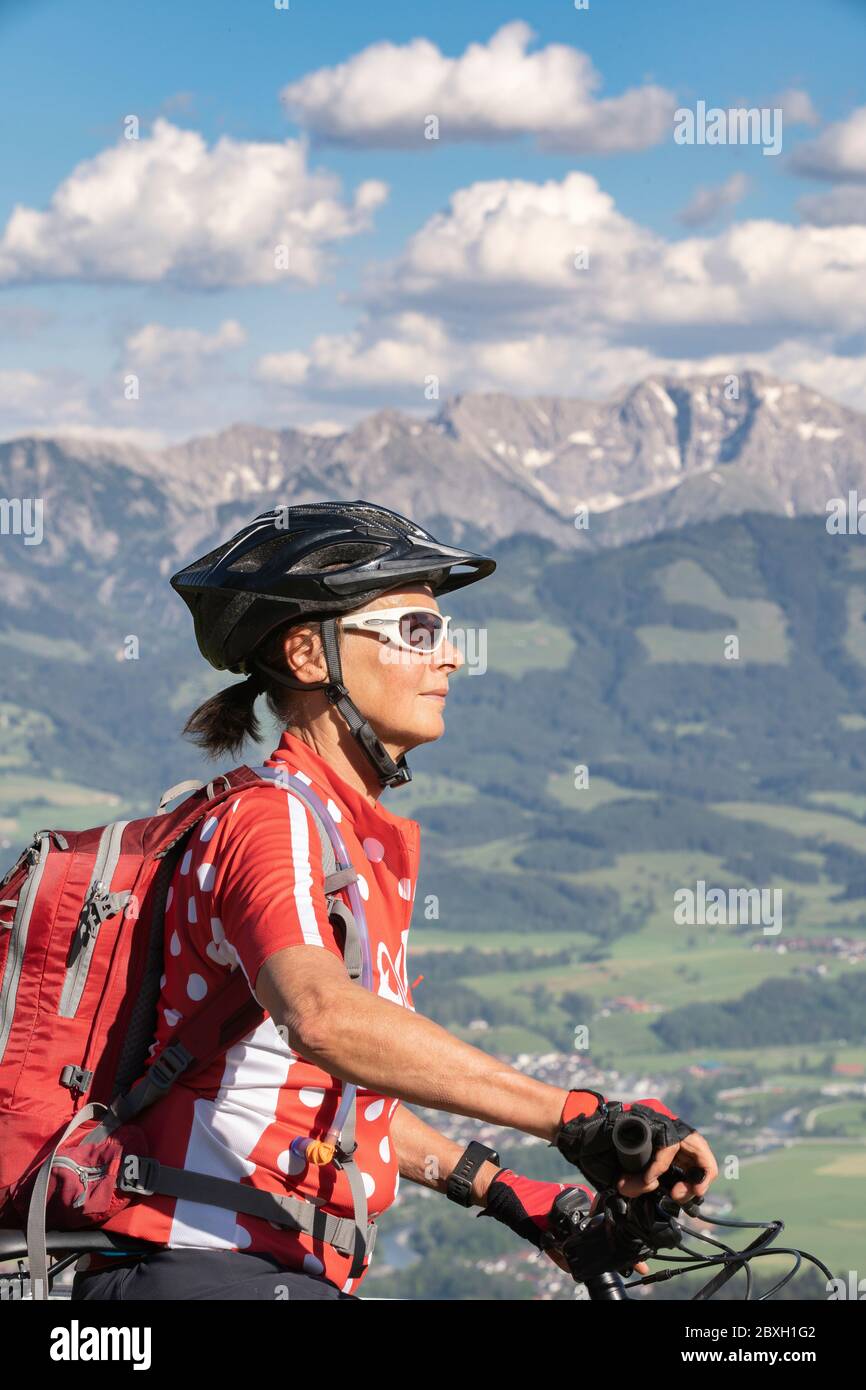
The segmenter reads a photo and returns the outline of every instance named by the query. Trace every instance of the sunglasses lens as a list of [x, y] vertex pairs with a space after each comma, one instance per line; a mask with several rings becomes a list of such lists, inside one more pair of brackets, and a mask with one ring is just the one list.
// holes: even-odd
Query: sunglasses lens
[[438, 643], [443, 627], [442, 615], [426, 610], [419, 610], [403, 616], [400, 620], [400, 634], [403, 641], [413, 648], [419, 650], [432, 650]]

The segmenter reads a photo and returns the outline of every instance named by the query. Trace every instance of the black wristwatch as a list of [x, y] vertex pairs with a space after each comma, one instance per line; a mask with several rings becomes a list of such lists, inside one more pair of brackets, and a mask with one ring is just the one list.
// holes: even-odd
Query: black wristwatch
[[449, 1199], [464, 1207], [469, 1207], [471, 1203], [472, 1182], [481, 1164], [488, 1160], [500, 1165], [499, 1153], [476, 1141], [471, 1141], [455, 1166], [447, 1181], [446, 1194]]

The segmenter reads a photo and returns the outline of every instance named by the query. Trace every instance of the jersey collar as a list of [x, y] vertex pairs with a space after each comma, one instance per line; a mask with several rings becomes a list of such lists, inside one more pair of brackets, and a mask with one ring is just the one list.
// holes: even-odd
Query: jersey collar
[[374, 806], [355, 788], [338, 775], [324, 758], [306, 742], [288, 731], [283, 730], [279, 743], [267, 762], [278, 760], [287, 764], [291, 772], [299, 772], [310, 778], [313, 788], [324, 800], [331, 799], [342, 814], [355, 826], [362, 826], [365, 830], [377, 823], [384, 823], [414, 839], [418, 828], [417, 822], [395, 814], [379, 802]]

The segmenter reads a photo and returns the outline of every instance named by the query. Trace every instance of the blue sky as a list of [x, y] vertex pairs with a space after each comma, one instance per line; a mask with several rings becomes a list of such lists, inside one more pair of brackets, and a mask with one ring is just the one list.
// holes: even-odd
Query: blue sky
[[[0, 35], [6, 60], [0, 103], [5, 131], [0, 184], [0, 436], [65, 429], [167, 440], [246, 421], [336, 429], [383, 405], [424, 413], [433, 407], [424, 383], [434, 378], [443, 397], [464, 389], [602, 396], [649, 372], [690, 373], [752, 364], [859, 405], [866, 381], [862, 307], [866, 227], [866, 4], [849, 0], [639, 4], [634, 0], [591, 0], [587, 10], [541, 0], [526, 8], [486, 1], [429, 5], [290, 2], [288, 11], [248, 0], [129, 3], [0, 0]], [[693, 108], [701, 100], [709, 107], [784, 107], [782, 152], [768, 157], [757, 144], [677, 145], [666, 105]], [[283, 211], [302, 229], [301, 275], [263, 273], [261, 257], [282, 226]], [[415, 99], [432, 67], [439, 73], [440, 139], [421, 139]], [[123, 119], [132, 113], [140, 122], [139, 154], [152, 149], [149, 179], [128, 193], [144, 164], [124, 166]], [[322, 104], [308, 88], [288, 111], [279, 93], [321, 71], [332, 95]], [[362, 63], [366, 52], [385, 41], [401, 50], [379, 82]], [[303, 153], [275, 172], [266, 150], [288, 142]], [[567, 56], [543, 79], [528, 59], [549, 50]], [[465, 59], [472, 44], [490, 51], [480, 84]], [[83, 161], [109, 160], [99, 180], [83, 191]], [[591, 263], [576, 277], [564, 262], [585, 241]], [[245, 169], [225, 215], [221, 207], [237, 162]], [[130, 371], [140, 380], [140, 398], [126, 401], [122, 383]], [[519, 78], [520, 99], [502, 102], [509, 75]], [[497, 50], [494, 36], [521, 20], [533, 33], [512, 30]], [[634, 105], [597, 109], [631, 90]], [[235, 212], [242, 222], [234, 242], [224, 232]], [[129, 216], [117, 221], [118, 199], [128, 196]], [[212, 236], [195, 233], [223, 217]]]

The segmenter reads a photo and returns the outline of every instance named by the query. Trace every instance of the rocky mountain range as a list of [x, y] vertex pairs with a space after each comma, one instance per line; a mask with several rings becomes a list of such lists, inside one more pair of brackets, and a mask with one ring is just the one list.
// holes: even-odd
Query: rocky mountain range
[[[45, 533], [40, 545], [25, 546], [13, 535], [0, 536], [0, 579], [7, 612], [57, 600], [56, 574], [106, 604], [167, 574], [253, 515], [283, 500], [297, 503], [329, 497], [375, 500], [411, 516], [457, 543], [487, 545], [524, 530], [564, 548], [615, 546], [688, 524], [752, 510], [792, 517], [826, 512], [828, 499], [866, 488], [866, 417], [802, 386], [747, 372], [738, 377], [648, 378], [610, 401], [475, 393], [454, 397], [426, 420], [388, 409], [373, 414], [339, 435], [241, 425], [159, 450], [67, 437], [26, 437], [0, 443], [0, 498], [42, 498]], [[586, 527], [574, 524], [578, 508], [586, 508]]]

